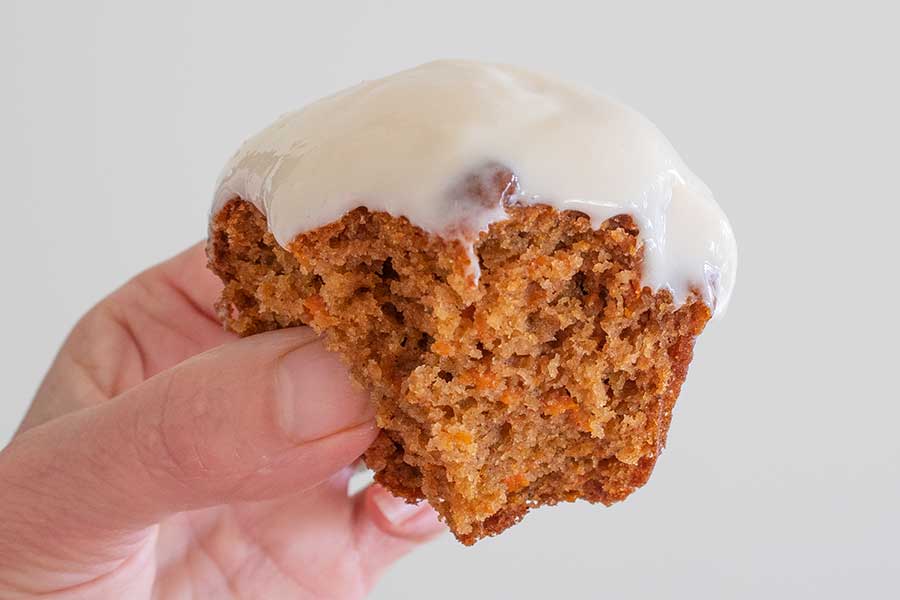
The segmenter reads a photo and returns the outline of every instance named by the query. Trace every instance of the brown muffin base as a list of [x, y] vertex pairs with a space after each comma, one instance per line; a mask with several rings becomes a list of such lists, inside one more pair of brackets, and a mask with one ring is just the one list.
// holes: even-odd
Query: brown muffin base
[[227, 327], [241, 335], [307, 324], [323, 335], [326, 345], [344, 358], [356, 380], [371, 392], [381, 433], [363, 457], [380, 484], [409, 501], [428, 500], [464, 545], [498, 533], [519, 521], [532, 508], [580, 499], [608, 504], [621, 500], [646, 482], [664, 445], [673, 407], [691, 359], [694, 340], [710, 317], [709, 308], [695, 295], [678, 308], [667, 291], [653, 292], [640, 284], [641, 250], [634, 221], [625, 215], [610, 219], [595, 231], [584, 214], [542, 206], [507, 206], [510, 219], [493, 224], [475, 243], [481, 277], [474, 287], [464, 246], [429, 234], [400, 218], [359, 208], [332, 223], [298, 237], [284, 250], [267, 230], [265, 218], [252, 204], [237, 199], [227, 204], [213, 219], [208, 248], [210, 268], [226, 283], [217, 311]]

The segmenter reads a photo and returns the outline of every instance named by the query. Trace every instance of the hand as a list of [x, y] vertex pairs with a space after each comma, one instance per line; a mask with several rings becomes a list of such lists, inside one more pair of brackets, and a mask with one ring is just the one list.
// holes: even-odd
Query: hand
[[221, 286], [205, 268], [204, 248], [197, 246], [139, 276], [92, 309], [76, 326], [46, 377], [18, 433], [0, 455], [0, 598], [358, 598], [365, 595], [385, 566], [443, 529], [428, 505], [407, 505], [375, 485], [353, 498], [346, 494], [353, 463], [377, 435], [367, 395], [351, 385], [347, 372], [307, 328], [288, 329], [240, 339], [225, 331], [210, 310]]

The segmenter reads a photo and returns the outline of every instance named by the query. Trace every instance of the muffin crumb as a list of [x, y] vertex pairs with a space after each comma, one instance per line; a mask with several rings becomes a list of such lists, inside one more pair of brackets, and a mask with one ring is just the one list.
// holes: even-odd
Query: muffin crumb
[[[503, 193], [508, 217], [481, 233], [473, 246], [481, 275], [474, 286], [464, 243], [427, 233], [404, 219], [358, 207], [337, 221], [296, 237], [285, 250], [268, 230], [265, 217], [250, 203], [234, 198], [213, 217], [208, 248], [210, 267], [226, 284], [216, 310], [226, 327], [240, 335], [308, 324], [322, 335], [328, 348], [342, 355], [354, 378], [371, 393], [381, 433], [363, 457], [380, 484], [408, 501], [428, 500], [464, 545], [498, 533], [519, 521], [532, 508], [580, 499], [608, 504], [621, 500], [646, 482], [664, 444], [673, 407], [691, 359], [694, 340], [710, 317], [710, 310], [696, 293], [678, 307], [667, 290], [653, 291], [641, 284], [641, 247], [635, 222], [625, 214], [609, 219], [595, 230], [586, 214], [539, 205], [517, 206]], [[515, 184], [509, 176], [465, 183], [471, 189]]]

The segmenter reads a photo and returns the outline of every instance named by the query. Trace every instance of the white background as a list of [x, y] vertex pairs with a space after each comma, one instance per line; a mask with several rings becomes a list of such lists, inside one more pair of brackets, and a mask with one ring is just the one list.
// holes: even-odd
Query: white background
[[900, 480], [897, 226], [900, 172], [897, 15], [888, 13], [889, 2], [687, 2], [508, 2], [247, 2], [54, 2], [5, 0], [0, 8], [0, 210], [1, 444], [12, 434], [54, 352], [81, 313], [130, 275], [204, 237], [208, 206], [217, 172], [241, 140], [283, 112], [350, 84], [440, 57], [468, 57], [515, 63], [584, 82], [635, 106], [655, 121], [714, 192], [733, 223], [741, 252], [737, 286], [729, 313], [703, 333], [675, 415], [668, 446], [650, 483], [625, 503], [609, 509], [581, 504], [540, 510], [502, 536], [467, 550], [447, 537], [399, 563], [376, 589], [375, 598], [795, 598], [898, 597]]

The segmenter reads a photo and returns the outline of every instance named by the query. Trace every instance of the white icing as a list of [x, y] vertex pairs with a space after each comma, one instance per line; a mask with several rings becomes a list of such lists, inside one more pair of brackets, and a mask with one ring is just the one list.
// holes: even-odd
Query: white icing
[[490, 207], [462, 200], [449, 193], [465, 176], [488, 164], [502, 164], [518, 175], [519, 192], [512, 200], [521, 203], [541, 203], [587, 213], [595, 227], [611, 216], [629, 213], [637, 222], [644, 247], [643, 283], [653, 289], [668, 288], [679, 304], [696, 288], [717, 316], [723, 313], [734, 285], [737, 256], [735, 241], [727, 219], [707, 187], [688, 169], [662, 133], [638, 112], [595, 92], [514, 67], [465, 61], [437, 61], [354, 87], [286, 115], [244, 143], [226, 167], [218, 184], [212, 213], [236, 196], [253, 203], [267, 216], [268, 226], [279, 243], [286, 246], [296, 235], [331, 222], [358, 206], [408, 218], [413, 224], [439, 235], [460, 237], [459, 231], [481, 231], [507, 215], [500, 204]]

